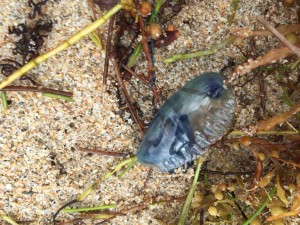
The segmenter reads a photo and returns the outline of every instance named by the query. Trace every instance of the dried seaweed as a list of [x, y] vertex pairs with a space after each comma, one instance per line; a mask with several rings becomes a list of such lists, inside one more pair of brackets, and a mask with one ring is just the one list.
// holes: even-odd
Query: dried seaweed
[[47, 2], [49, 0], [41, 0], [41, 1], [36, 3], [32, 0], [28, 0], [28, 5], [33, 8], [33, 10], [31, 14], [29, 14], [29, 18], [32, 19], [33, 19], [37, 16], [36, 15], [42, 16], [44, 15], [42, 11], [42, 6], [44, 6]]

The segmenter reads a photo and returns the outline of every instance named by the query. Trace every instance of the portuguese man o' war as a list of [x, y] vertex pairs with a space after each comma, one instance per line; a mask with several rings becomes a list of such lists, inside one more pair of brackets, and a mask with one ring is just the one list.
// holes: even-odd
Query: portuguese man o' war
[[171, 96], [160, 109], [150, 124], [148, 129], [139, 147], [137, 154], [138, 160], [141, 164], [158, 168], [162, 172], [171, 171], [181, 166], [194, 160], [205, 153], [210, 145], [214, 143], [224, 135], [229, 127], [234, 116], [236, 104], [234, 96], [230, 87], [224, 89], [223, 82], [226, 78], [222, 74], [210, 72], [200, 75], [189, 82]]

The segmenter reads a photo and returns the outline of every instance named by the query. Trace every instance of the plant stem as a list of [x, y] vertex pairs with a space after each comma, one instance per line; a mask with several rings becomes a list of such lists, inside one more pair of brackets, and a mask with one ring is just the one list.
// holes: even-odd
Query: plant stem
[[104, 64], [103, 81], [103, 85], [106, 86], [107, 84], [107, 79], [109, 63], [110, 56], [111, 50], [112, 41], [111, 41], [113, 34], [113, 29], [115, 18], [116, 17], [112, 17], [109, 22], [108, 34], [107, 35], [106, 46], [105, 57]]
[[232, 36], [229, 36], [226, 40], [210, 48], [209, 50], [199, 51], [193, 53], [181, 54], [175, 55], [170, 58], [164, 60], [164, 63], [170, 63], [174, 62], [178, 60], [190, 59], [191, 58], [200, 57], [208, 55], [211, 55], [215, 53], [217, 49], [218, 50], [224, 48], [228, 45], [233, 43], [236, 37]]
[[228, 20], [228, 26], [231, 26], [234, 20], [236, 13], [236, 12], [238, 8], [239, 0], [233, 0], [232, 3], [232, 9], [231, 14]]
[[1, 91], [1, 98], [3, 107], [5, 110], [8, 109], [8, 105], [6, 92], [5, 91]]
[[205, 51], [200, 51], [192, 53], [182, 54], [175, 55], [170, 58], [164, 60], [164, 63], [170, 63], [174, 62], [178, 60], [190, 59], [191, 58], [200, 57], [214, 54], [216, 52], [213, 50], [207, 50]]
[[197, 184], [200, 172], [201, 167], [205, 159], [202, 155], [197, 161], [196, 169], [192, 185], [190, 188], [188, 195], [185, 202], [184, 206], [182, 210], [178, 224], [179, 225], [184, 225], [189, 209], [190, 206], [193, 198], [194, 193], [197, 187]]
[[128, 159], [122, 161], [117, 165], [115, 167], [112, 171], [107, 172], [104, 176], [100, 178], [95, 182], [81, 194], [77, 197], [77, 201], [81, 202], [82, 201], [100, 184], [107, 179], [112, 175], [118, 171], [124, 166], [133, 162], [135, 162], [137, 161], [137, 157], [135, 156]]
[[139, 43], [138, 44], [134, 50], [134, 51], [130, 57], [128, 62], [127, 65], [128, 68], [132, 68], [134, 65], [141, 51], [142, 47], [141, 42]]
[[111, 58], [116, 74], [117, 78], [120, 88], [121, 92], [123, 95], [125, 99], [127, 105], [130, 111], [130, 113], [135, 122], [138, 126], [142, 134], [146, 133], [145, 132], [144, 124], [143, 123], [137, 113], [131, 101], [131, 99], [129, 95], [125, 85], [123, 81], [122, 77], [118, 64], [117, 58], [114, 57], [116, 56], [112, 56]]
[[265, 200], [255, 213], [247, 220], [241, 225], [247, 225], [251, 223], [252, 221], [253, 220], [258, 216], [267, 205], [274, 196], [275, 194], [276, 189], [275, 184]]
[[[255, 134], [258, 135], [299, 135], [300, 131], [300, 130], [297, 131], [299, 132], [297, 132], [293, 130], [284, 130], [280, 131], [272, 130], [270, 131], [260, 131]], [[235, 130], [233, 131], [227, 135], [231, 136], [238, 136], [249, 135], [246, 132], [237, 130]]]
[[72, 97], [73, 95], [73, 93], [71, 92], [62, 91], [48, 88], [43, 87], [27, 86], [7, 86], [1, 90], [5, 91], [20, 91], [37, 92], [41, 92], [55, 94], [65, 96]]
[[69, 97], [56, 94], [50, 93], [42, 93], [42, 96], [53, 98], [58, 99], [65, 100], [70, 102], [74, 102], [73, 98]]
[[128, 165], [124, 170], [118, 177], [120, 179], [134, 166], [137, 162], [138, 161], [134, 161]]
[[5, 215], [1, 215], [1, 218], [5, 221], [11, 224], [12, 225], [19, 225], [19, 224], [15, 222], [15, 221], [6, 215], [4, 214]]
[[66, 208], [61, 211], [63, 212], [70, 213], [85, 212], [98, 210], [109, 209], [114, 209], [118, 206], [116, 204], [113, 204], [109, 205], [104, 205], [92, 207], [82, 208], [74, 208], [70, 209], [70, 208], [68, 209]]
[[129, 154], [119, 152], [107, 151], [105, 150], [95, 149], [81, 148], [80, 146], [79, 151], [87, 153], [97, 154], [106, 156], [123, 157], [129, 156], [127, 155]]
[[42, 54], [39, 56], [33, 59], [25, 65], [14, 72], [11, 75], [1, 81], [0, 85], [0, 90], [10, 84], [17, 79], [35, 67], [42, 62], [54, 55], [60, 52], [69, 47], [102, 25], [110, 18], [120, 10], [122, 9], [122, 4], [118, 3], [101, 17], [97, 20], [80, 31], [64, 42], [60, 45], [46, 53]]
[[148, 23], [149, 24], [155, 21], [157, 18], [158, 13], [162, 5], [164, 4], [165, 0], [158, 0], [155, 6], [154, 10], [151, 15]]

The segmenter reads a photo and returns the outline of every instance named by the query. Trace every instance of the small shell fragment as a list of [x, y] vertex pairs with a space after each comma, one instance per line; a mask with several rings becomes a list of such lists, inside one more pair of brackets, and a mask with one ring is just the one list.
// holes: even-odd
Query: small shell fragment
[[155, 167], [162, 172], [171, 171], [185, 164], [194, 160], [205, 153], [208, 147], [222, 137], [230, 126], [235, 112], [236, 105], [234, 96], [230, 87], [224, 90], [223, 83], [225, 77], [218, 73], [211, 72], [200, 75], [189, 82], [170, 97], [158, 112], [152, 121], [139, 147], [137, 154], [138, 161], [143, 165]]

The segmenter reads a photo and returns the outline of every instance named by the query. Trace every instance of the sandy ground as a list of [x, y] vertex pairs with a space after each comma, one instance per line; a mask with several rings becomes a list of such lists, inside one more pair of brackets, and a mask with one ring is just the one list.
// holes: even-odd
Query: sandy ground
[[[97, 148], [105, 150], [135, 154], [142, 136], [127, 112], [124, 119], [117, 115], [118, 105], [114, 86], [114, 71], [110, 69], [108, 88], [110, 92], [104, 92], [102, 84], [103, 58], [102, 53], [89, 38], [85, 38], [73, 46], [43, 63], [29, 73], [41, 86], [74, 92], [75, 101], [71, 103], [43, 97], [38, 93], [26, 93], [8, 92], [8, 98], [13, 102], [5, 112], [0, 106], [0, 210], [16, 220], [34, 220], [33, 224], [50, 224], [52, 215], [59, 207], [75, 197], [118, 162], [119, 158], [85, 154], [78, 151], [78, 147]], [[163, 89], [163, 95], [167, 97], [189, 80], [201, 73], [209, 71], [218, 71], [232, 59], [239, 63], [243, 58], [238, 48], [231, 46], [223, 50], [218, 51], [215, 55], [199, 59], [193, 59], [165, 65], [163, 59], [177, 53], [182, 53], [205, 49], [214, 44], [218, 44], [229, 35], [229, 29], [226, 24], [230, 11], [231, 0], [213, 1], [204, 0], [187, 5], [171, 22], [180, 30], [180, 36], [171, 46], [156, 51], [157, 85]], [[119, 208], [131, 207], [144, 201], [145, 197], [155, 197], [159, 199], [182, 196], [187, 193], [193, 176], [193, 169], [189, 169], [185, 174], [179, 169], [175, 174], [162, 174], [154, 171], [147, 184], [147, 188], [141, 191], [147, 176], [148, 168], [137, 165], [121, 180], [113, 177], [99, 186], [80, 206], [87, 206], [117, 203]], [[45, 52], [65, 40], [85, 25], [90, 23], [92, 12], [86, 1], [72, 0], [49, 1], [44, 8], [45, 14], [54, 22], [52, 32], [45, 40], [44, 49], [40, 52]], [[255, 1], [242, 0], [235, 21], [231, 28], [263, 28], [256, 21], [256, 16], [263, 15], [274, 24], [285, 24], [297, 21], [296, 7], [285, 9], [280, 1], [273, 0]], [[14, 58], [12, 52], [14, 36], [7, 34], [8, 27], [25, 21], [30, 10], [26, 0], [1, 0], [0, 5], [0, 46], [1, 58]], [[179, 202], [160, 206], [133, 214], [119, 217], [109, 222], [111, 224], [157, 224], [161, 221], [172, 223], [178, 219], [183, 203]], [[232, 128], [244, 127], [257, 121], [254, 113], [259, 106], [257, 84], [250, 84], [245, 87], [235, 89], [237, 96], [246, 95], [251, 104], [238, 106], [236, 121]], [[225, 160], [218, 164], [211, 159], [212, 167], [221, 169], [246, 168], [251, 165], [248, 152], [230, 150], [231, 154], [222, 152], [222, 149], [216, 149], [210, 154], [219, 155]], [[134, 100], [138, 100], [148, 122], [152, 116], [150, 93], [143, 84], [133, 79], [131, 91]], [[274, 115], [287, 109], [279, 103], [280, 92], [271, 78], [266, 81], [277, 93], [270, 92], [267, 103], [268, 115]], [[136, 72], [146, 72], [146, 62], [142, 58]], [[262, 52], [266, 49], [263, 42], [259, 46]], [[30, 84], [25, 81], [16, 81], [15, 84]], [[64, 214], [60, 219], [73, 218]], [[274, 38], [269, 38], [268, 42], [273, 41], [277, 43]], [[96, 224], [92, 220], [85, 224]], [[142, 95], [138, 94], [137, 88]]]

